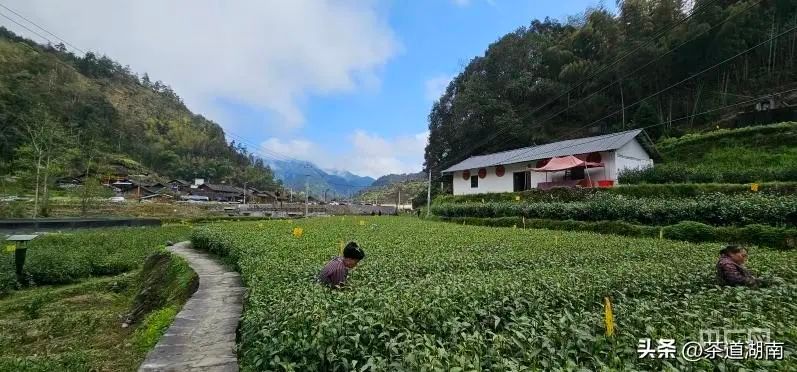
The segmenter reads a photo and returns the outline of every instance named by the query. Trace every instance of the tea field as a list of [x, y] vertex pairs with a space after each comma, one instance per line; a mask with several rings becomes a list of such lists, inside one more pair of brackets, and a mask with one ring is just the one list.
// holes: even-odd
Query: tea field
[[[27, 285], [38, 285], [69, 284], [88, 277], [115, 275], [139, 268], [148, 255], [162, 248], [167, 240], [178, 241], [186, 239], [189, 235], [190, 227], [186, 225], [172, 225], [161, 227], [91, 229], [79, 231], [44, 234], [29, 244], [25, 266]], [[4, 249], [0, 257], [0, 298], [19, 286], [14, 274], [14, 255]]]
[[[239, 360], [242, 370], [453, 370], [678, 370], [797, 369], [794, 346], [797, 341], [797, 251], [751, 250], [749, 266], [754, 272], [772, 278], [776, 285], [763, 289], [721, 288], [714, 285], [714, 268], [720, 245], [683, 243], [665, 240], [542, 230], [466, 226], [402, 217], [332, 217], [296, 221], [226, 222], [196, 228], [191, 236], [196, 246], [219, 254], [239, 269], [250, 292], [240, 330]], [[638, 359], [637, 346], [640, 338], [672, 338], [679, 345], [699, 337], [701, 330], [768, 328], [773, 340], [785, 343], [785, 360], [704, 360], [689, 363], [682, 359]], [[366, 252], [366, 259], [351, 273], [347, 289], [334, 292], [315, 283], [315, 274], [346, 240], [357, 240]], [[606, 336], [603, 301], [606, 296], [613, 302], [614, 336]], [[302, 228], [302, 234], [292, 234], [296, 226]]]

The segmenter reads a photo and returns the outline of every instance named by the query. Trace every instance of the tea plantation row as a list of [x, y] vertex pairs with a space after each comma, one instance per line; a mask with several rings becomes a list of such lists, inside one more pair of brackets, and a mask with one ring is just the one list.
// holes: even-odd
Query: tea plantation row
[[[753, 368], [796, 369], [793, 349], [787, 348], [786, 361], [727, 360], [699, 361], [639, 359], [635, 348], [640, 338], [673, 338], [680, 344], [698, 338], [701, 330], [724, 328], [770, 328], [773, 339], [791, 345], [797, 344], [797, 251], [752, 250], [750, 266], [753, 270], [771, 277], [779, 284], [765, 289], [719, 288], [714, 283], [714, 266], [720, 246], [580, 233], [463, 226], [405, 218], [336, 218], [220, 224], [198, 228], [191, 237], [197, 247], [220, 255], [239, 268], [250, 292], [240, 331], [240, 364], [243, 371], [266, 370], [491, 370], [614, 369], [659, 370], [667, 368], [694, 370]], [[366, 259], [351, 273], [347, 290], [331, 291], [313, 281], [319, 269], [348, 240], [357, 240], [366, 251]], [[605, 336], [602, 301], [605, 295], [613, 299], [616, 328], [614, 337]], [[298, 238], [290, 233], [298, 225], [305, 232]]]
[[669, 225], [684, 221], [693, 221], [717, 226], [759, 224], [779, 226], [797, 224], [797, 199], [793, 196], [785, 196], [754, 194], [739, 194], [733, 195], [711, 194], [688, 198], [637, 198], [607, 193], [601, 193], [582, 201], [564, 202], [525, 201], [474, 203], [437, 203], [432, 206], [432, 213], [442, 217], [480, 217], [485, 218], [523, 216], [527, 218], [592, 221], [613, 220], [642, 224], [659, 225]]
[[[89, 230], [66, 233], [47, 234], [29, 243], [25, 267], [27, 284], [67, 284], [85, 277], [111, 275], [122, 273], [138, 268], [149, 254], [164, 246], [167, 240], [177, 241], [189, 237], [189, 227], [180, 225], [146, 228], [124, 228]], [[0, 297], [17, 286], [14, 270], [14, 254], [4, 250], [0, 259]]]

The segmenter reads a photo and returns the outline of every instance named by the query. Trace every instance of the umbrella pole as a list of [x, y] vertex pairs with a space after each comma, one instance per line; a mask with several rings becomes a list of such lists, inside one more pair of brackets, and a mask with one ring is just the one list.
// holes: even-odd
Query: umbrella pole
[[594, 187], [593, 186], [590, 174], [589, 173], [589, 169], [585, 164], [585, 172], [587, 173], [587, 177], [589, 182], [590, 187]]

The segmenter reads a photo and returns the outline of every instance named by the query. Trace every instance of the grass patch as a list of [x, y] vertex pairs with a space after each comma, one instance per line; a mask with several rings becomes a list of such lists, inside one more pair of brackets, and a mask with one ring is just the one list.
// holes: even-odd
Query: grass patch
[[127, 311], [135, 293], [131, 286], [135, 276], [129, 273], [113, 277], [85, 279], [75, 284], [57, 287], [46, 286], [19, 291], [0, 301], [0, 347], [3, 351], [0, 361], [0, 371], [135, 371], [147, 352], [134, 347], [131, 341], [135, 328], [121, 328], [121, 318]]
[[136, 331], [133, 338], [133, 342], [139, 351], [146, 352], [155, 346], [160, 338], [168, 328], [178, 313], [177, 306], [168, 306], [164, 308], [150, 313]]

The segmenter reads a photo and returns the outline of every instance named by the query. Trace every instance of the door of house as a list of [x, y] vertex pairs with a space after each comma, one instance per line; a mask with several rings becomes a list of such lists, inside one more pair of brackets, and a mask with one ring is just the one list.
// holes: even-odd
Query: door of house
[[527, 179], [526, 174], [529, 172], [514, 172], [513, 175], [513, 191], [517, 192], [527, 190]]

